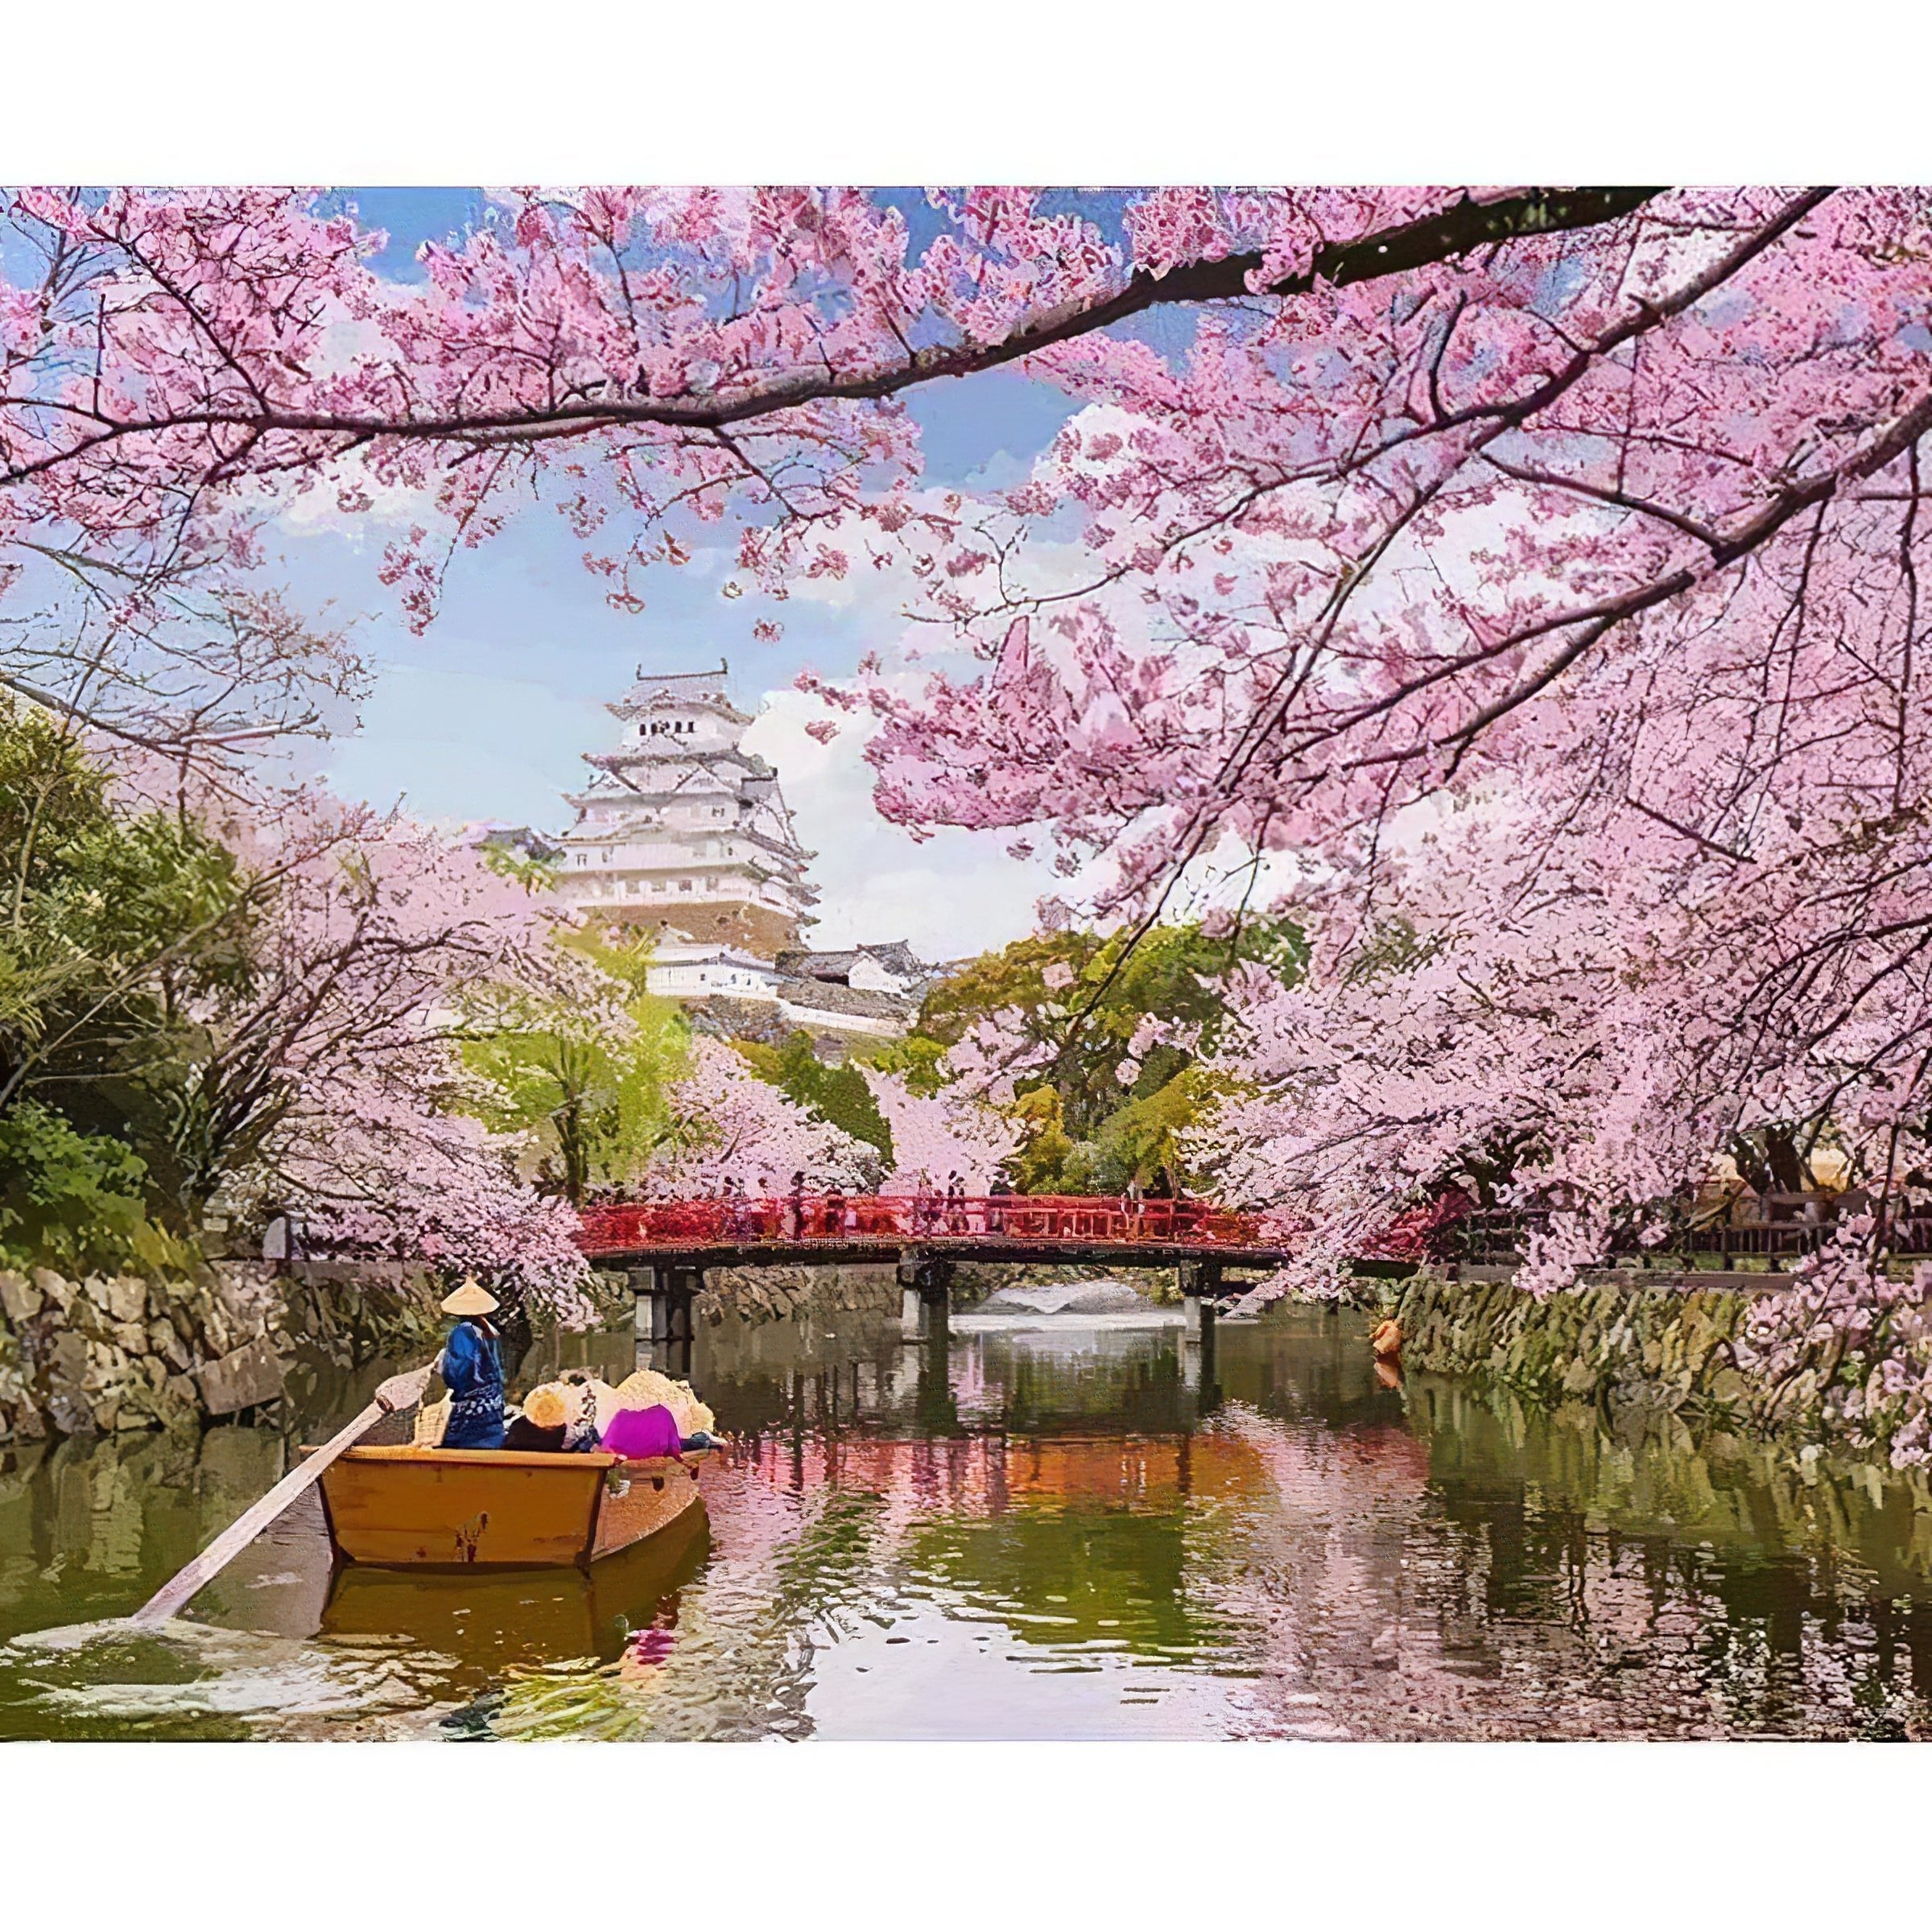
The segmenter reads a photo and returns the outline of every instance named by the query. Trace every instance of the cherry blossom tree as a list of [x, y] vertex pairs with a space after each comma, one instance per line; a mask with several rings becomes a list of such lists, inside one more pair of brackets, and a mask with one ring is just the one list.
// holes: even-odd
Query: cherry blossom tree
[[593, 1313], [584, 1292], [588, 1269], [576, 1241], [578, 1216], [566, 1200], [539, 1193], [517, 1176], [518, 1137], [493, 1133], [464, 1108], [479, 1103], [444, 1042], [425, 1040], [369, 1066], [338, 1063], [312, 1075], [299, 1090], [267, 1147], [263, 1179], [280, 1197], [300, 1208], [309, 1237], [326, 1245], [444, 1269], [485, 1270], [494, 1282], [572, 1326], [587, 1323]]
[[1000, 1166], [1017, 1151], [1022, 1137], [1016, 1125], [959, 1084], [929, 1095], [912, 1092], [903, 1076], [868, 1068], [864, 1075], [890, 1131], [894, 1164], [879, 1186], [882, 1195], [904, 1195], [939, 1191], [956, 1172], [970, 1195], [986, 1195]]
[[398, 487], [422, 490], [441, 526], [413, 529], [389, 563], [413, 614], [427, 618], [443, 559], [493, 533], [507, 492], [542, 475], [587, 540], [621, 507], [618, 539], [590, 558], [625, 598], [630, 568], [677, 559], [676, 510], [711, 520], [744, 507], [749, 568], [782, 562], [842, 573], [849, 559], [812, 551], [813, 526], [836, 524], [886, 484], [866, 520], [887, 533], [914, 524], [945, 540], [958, 518], [918, 506], [906, 486], [916, 443], [897, 398], [911, 386], [1035, 357], [1158, 306], [1277, 297], [1393, 274], [1518, 236], [1571, 231], [1644, 205], [1649, 190], [1523, 191], [1469, 200], [1455, 190], [1302, 191], [1219, 198], [1196, 190], [1156, 192], [1128, 209], [1125, 246], [1081, 216], [1047, 214], [1033, 194], [1002, 189], [931, 196], [940, 232], [917, 250], [904, 212], [859, 190], [604, 188], [503, 196], [501, 219], [456, 248], [426, 244], [427, 289], [398, 289], [369, 266], [384, 239], [315, 196], [271, 189], [16, 192], [7, 214], [23, 274], [0, 292], [0, 534], [28, 550], [115, 560], [145, 587], [206, 560], [253, 561], [269, 505], [320, 488], [352, 514]]
[[173, 803], [237, 856], [262, 905], [237, 972], [190, 1015], [192, 1042], [155, 1091], [153, 1111], [165, 1124], [173, 1182], [192, 1220], [212, 1201], [273, 1200], [301, 1209], [316, 1239], [399, 1260], [487, 1269], [573, 1318], [586, 1312], [577, 1290], [586, 1273], [569, 1207], [543, 1197], [518, 1176], [523, 1140], [469, 1117], [502, 1100], [460, 1063], [466, 994], [519, 980], [535, 989], [554, 968], [557, 951], [547, 942], [555, 915], [480, 852], [395, 815], [343, 803], [316, 788], [243, 795], [151, 765], [145, 782], [173, 781]]
[[[830, 722], [867, 720], [880, 809], [914, 828], [960, 824], [1049, 840], [1098, 914], [1139, 925], [1203, 890], [1238, 924], [1254, 908], [1293, 907], [1318, 949], [1307, 989], [1253, 989], [1249, 1081], [1259, 1154], [1229, 1170], [1253, 1198], [1305, 1196], [1331, 1253], [1380, 1209], [1509, 1146], [1510, 1185], [1537, 1189], [1554, 1214], [1530, 1279], [1554, 1287], [1739, 1133], [1844, 1135], [1880, 1189], [1910, 1193], [1927, 1109], [1915, 1046], [1927, 936], [1921, 442], [1932, 423], [1932, 201], [1920, 190], [1160, 190], [1125, 198], [1108, 225], [1018, 190], [935, 195], [923, 245], [900, 208], [854, 191], [518, 192], [461, 248], [426, 248], [424, 287], [384, 283], [353, 217], [313, 197], [259, 191], [17, 196], [9, 219], [39, 270], [0, 291], [0, 543], [34, 565], [118, 572], [142, 611], [185, 570], [245, 581], [276, 514], [315, 493], [351, 516], [386, 495], [419, 506], [382, 566], [413, 622], [427, 622], [449, 560], [499, 528], [514, 489], [547, 497], [584, 540], [588, 566], [622, 608], [721, 523], [737, 535], [736, 593], [875, 570], [902, 586], [923, 680], [874, 663], [824, 695]], [[1076, 412], [1027, 478], [978, 498], [923, 485], [908, 390], [1009, 362], [1066, 393]], [[1173, 354], [1116, 325], [1160, 307], [1192, 323]]]
[[791, 1191], [794, 1173], [803, 1173], [807, 1190], [816, 1192], [833, 1183], [849, 1190], [865, 1187], [877, 1168], [877, 1151], [799, 1106], [777, 1087], [756, 1075], [732, 1047], [708, 1035], [693, 1038], [691, 1071], [668, 1090], [671, 1127], [646, 1178], [646, 1187], [656, 1194], [705, 1199], [717, 1197], [729, 1179], [750, 1197], [776, 1197]]
[[308, 1089], [351, 1066], [365, 1071], [417, 1055], [423, 1042], [452, 1035], [462, 989], [517, 970], [539, 971], [547, 910], [519, 884], [493, 869], [482, 856], [402, 816], [340, 802], [314, 786], [243, 797], [202, 786], [175, 799], [254, 875], [274, 881], [264, 916], [248, 942], [246, 971], [201, 1015], [204, 1049], [185, 1070], [172, 1102], [182, 1189], [191, 1199], [205, 1199], [223, 1174], [272, 1139], [281, 1121]]

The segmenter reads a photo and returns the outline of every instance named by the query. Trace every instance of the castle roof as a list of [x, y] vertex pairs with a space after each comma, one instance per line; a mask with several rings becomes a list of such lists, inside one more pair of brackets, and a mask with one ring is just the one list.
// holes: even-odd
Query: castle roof
[[918, 980], [928, 976], [932, 969], [914, 955], [906, 941], [865, 943], [852, 948], [819, 951], [803, 948], [790, 949], [778, 954], [776, 965], [782, 972], [834, 983], [845, 978], [862, 958], [869, 957], [888, 971], [908, 980]]
[[632, 687], [621, 700], [605, 706], [615, 716], [624, 717], [663, 708], [700, 708], [712, 711], [736, 724], [749, 724], [752, 718], [732, 704], [728, 693], [728, 662], [721, 658], [717, 669], [678, 672], [654, 672], [638, 665]]

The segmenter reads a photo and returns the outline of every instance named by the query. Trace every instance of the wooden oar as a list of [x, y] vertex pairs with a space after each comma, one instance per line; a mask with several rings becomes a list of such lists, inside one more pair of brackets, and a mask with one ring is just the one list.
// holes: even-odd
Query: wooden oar
[[157, 1624], [175, 1616], [202, 1587], [320, 1477], [332, 1463], [384, 1417], [415, 1406], [421, 1399], [436, 1363], [385, 1381], [377, 1389], [374, 1401], [328, 1442], [295, 1468], [134, 1614], [134, 1622]]

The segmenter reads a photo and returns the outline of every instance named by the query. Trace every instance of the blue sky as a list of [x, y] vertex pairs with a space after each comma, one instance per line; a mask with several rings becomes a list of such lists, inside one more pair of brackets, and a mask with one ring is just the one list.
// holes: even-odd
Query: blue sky
[[[788, 687], [801, 667], [844, 675], [869, 648], [892, 663], [900, 628], [890, 609], [857, 597], [844, 606], [795, 597], [779, 609], [720, 597], [722, 569], [657, 570], [643, 584], [644, 613], [618, 614], [580, 560], [583, 547], [551, 508], [531, 505], [499, 539], [456, 559], [440, 615], [423, 638], [411, 637], [374, 572], [389, 531], [365, 518], [306, 518], [289, 538], [288, 564], [299, 599], [354, 617], [361, 646], [380, 668], [357, 729], [328, 746], [323, 768], [340, 791], [439, 820], [499, 820], [559, 829], [570, 817], [559, 797], [583, 778], [582, 753], [605, 746], [614, 728], [601, 705], [621, 693], [638, 665], [670, 670], [729, 661], [737, 701], [754, 712], [774, 692], [750, 742], [777, 762], [805, 842], [819, 851], [822, 943], [908, 937], [936, 956], [970, 952], [1030, 929], [1034, 899], [1055, 886], [1042, 866], [1010, 861], [1000, 839], [948, 833], [919, 844], [873, 813], [854, 745], [826, 753], [801, 733], [810, 712]], [[928, 481], [946, 485], [1017, 477], [1072, 412], [1063, 394], [1008, 371], [914, 391], [910, 404], [923, 431]], [[480, 191], [411, 188], [346, 190], [364, 223], [390, 232], [379, 268], [399, 280], [415, 275], [415, 248], [489, 218]], [[761, 613], [781, 617], [785, 635], [776, 646], [753, 642], [750, 625]], [[934, 218], [914, 194], [904, 204], [923, 227]], [[1107, 196], [1093, 212], [1113, 216], [1120, 198]]]

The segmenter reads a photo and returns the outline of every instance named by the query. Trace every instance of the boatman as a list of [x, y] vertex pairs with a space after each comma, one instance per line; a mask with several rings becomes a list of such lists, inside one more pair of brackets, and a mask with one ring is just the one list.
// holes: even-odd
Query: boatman
[[505, 1386], [498, 1332], [487, 1318], [499, 1304], [472, 1276], [440, 1303], [444, 1312], [459, 1317], [438, 1362], [439, 1371], [452, 1400], [441, 1445], [444, 1448], [493, 1449], [502, 1447], [506, 1431], [504, 1406]]

